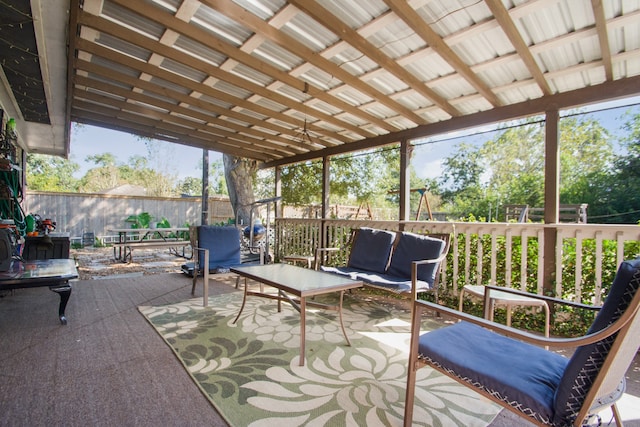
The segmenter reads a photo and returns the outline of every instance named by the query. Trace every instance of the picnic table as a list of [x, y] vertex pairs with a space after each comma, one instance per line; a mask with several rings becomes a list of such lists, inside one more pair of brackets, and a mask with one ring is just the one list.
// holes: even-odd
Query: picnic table
[[114, 258], [123, 262], [131, 262], [133, 250], [137, 248], [142, 248], [146, 249], [155, 248], [167, 248], [170, 252], [177, 256], [188, 258], [185, 251], [186, 246], [190, 246], [190, 241], [188, 237], [184, 238], [179, 237], [181, 232], [189, 232], [189, 228], [183, 227], [172, 227], [170, 228], [134, 228], [108, 229], [109, 232], [118, 234], [118, 241], [113, 244], [114, 252]]

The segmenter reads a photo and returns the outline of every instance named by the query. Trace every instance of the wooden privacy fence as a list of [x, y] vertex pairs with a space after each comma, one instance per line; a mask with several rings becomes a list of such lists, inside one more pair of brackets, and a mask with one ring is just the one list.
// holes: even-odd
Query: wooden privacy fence
[[[43, 219], [50, 218], [57, 223], [56, 231], [66, 232], [74, 239], [80, 240], [84, 233], [94, 233], [97, 238], [109, 241], [109, 229], [126, 228], [130, 225], [125, 220], [131, 215], [138, 215], [146, 211], [159, 222], [165, 217], [174, 228], [201, 223], [202, 205], [200, 197], [167, 198], [162, 197], [132, 196], [103, 194], [34, 192], [27, 191], [23, 205], [25, 216], [30, 213], [40, 215]], [[209, 223], [225, 222], [234, 216], [228, 197], [224, 196], [209, 197]]]

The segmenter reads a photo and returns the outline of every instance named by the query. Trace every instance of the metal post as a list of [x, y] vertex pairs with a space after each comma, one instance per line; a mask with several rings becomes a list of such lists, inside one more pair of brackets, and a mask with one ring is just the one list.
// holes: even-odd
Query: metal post
[[202, 210], [201, 225], [208, 225], [208, 216], [209, 186], [209, 153], [207, 149], [203, 149], [203, 164], [202, 187]]

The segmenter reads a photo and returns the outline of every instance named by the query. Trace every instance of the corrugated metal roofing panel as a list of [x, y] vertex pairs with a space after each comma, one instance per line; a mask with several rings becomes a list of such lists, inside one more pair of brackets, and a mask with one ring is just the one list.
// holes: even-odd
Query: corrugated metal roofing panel
[[245, 99], [249, 98], [253, 94], [251, 91], [243, 89], [231, 84], [221, 80], [216, 80], [212, 86], [216, 89], [228, 94], [229, 94], [238, 98]]
[[428, 107], [423, 109], [418, 110], [417, 112], [421, 117], [425, 117], [428, 121], [433, 123], [445, 120], [452, 118], [447, 115], [444, 111], [438, 108], [432, 107]]
[[321, 0], [317, 1], [326, 9], [329, 10], [343, 22], [353, 29], [359, 28], [385, 12], [387, 8], [383, 1], [379, 0], [356, 1], [332, 0]]
[[449, 78], [439, 80], [437, 84], [430, 83], [429, 86], [440, 95], [447, 99], [452, 99], [471, 94], [476, 92], [475, 88], [465, 79], [456, 74], [452, 74]]
[[241, 46], [247, 39], [253, 35], [253, 32], [242, 25], [227, 17], [215, 10], [204, 4], [199, 7], [196, 15], [190, 21], [209, 32], [218, 38], [232, 44], [237, 47]]
[[391, 25], [387, 25], [381, 28], [367, 38], [370, 43], [388, 57], [395, 59], [409, 54], [415, 51], [426, 47], [426, 43], [421, 37], [417, 36], [409, 26], [403, 21], [399, 19], [395, 19]]
[[442, 37], [444, 37], [461, 30], [467, 28], [476, 23], [484, 20], [491, 15], [489, 10], [483, 2], [468, 2], [455, 0], [451, 0], [446, 2], [437, 0], [425, 2], [421, 7], [416, 7], [416, 11], [429, 26]]
[[422, 95], [413, 90], [405, 90], [392, 95], [392, 99], [394, 99], [401, 103], [409, 109], [414, 111], [420, 109], [433, 105], [433, 102], [429, 100]]
[[151, 98], [154, 98], [168, 104], [178, 105], [180, 103], [173, 98], [158, 93], [154, 91], [144, 90], [143, 89], [140, 93]]
[[[139, 84], [144, 88], [151, 84], [176, 95], [194, 91], [211, 95], [210, 86], [223, 93], [224, 103], [204, 96], [196, 103], [204, 113], [208, 100], [215, 111], [229, 108], [229, 116], [245, 122], [237, 112], [247, 110], [247, 137], [259, 141], [266, 133], [257, 132], [256, 122], [264, 119], [271, 134], [280, 129], [300, 130], [300, 121], [307, 117], [326, 146], [346, 137], [359, 139], [428, 124], [546, 96], [540, 86], [554, 94], [595, 86], [606, 79], [599, 39], [591, 0], [502, 0], [503, 7], [540, 69], [542, 77], [523, 59], [524, 47], [516, 48], [502, 17], [496, 20], [486, 2], [470, 0], [411, 0], [407, 2], [322, 0], [316, 2], [275, 0], [226, 0], [202, 3], [198, 0], [147, 0], [129, 3], [125, 0], [84, 0], [88, 8], [78, 14], [101, 13], [113, 21], [109, 22], [97, 16], [88, 17], [101, 29], [124, 24], [153, 39], [162, 38], [163, 47], [148, 64], [137, 65], [128, 60], [111, 68], [132, 78], [156, 65], [195, 82], [183, 86], [156, 78]], [[607, 0], [603, 2], [614, 79], [638, 74], [640, 67], [640, 0]], [[82, 28], [81, 34], [91, 41], [96, 33], [98, 42], [145, 62], [152, 57], [146, 49], [128, 44], [137, 39], [119, 40], [91, 28]], [[408, 8], [443, 40], [434, 41], [414, 33], [410, 24], [402, 21], [400, 8]], [[216, 37], [216, 43], [191, 35], [165, 33], [165, 24], [180, 32], [185, 20]], [[337, 19], [367, 41], [373, 50], [369, 51], [349, 38], [354, 35], [331, 25]], [[326, 8], [327, 26], [312, 18], [321, 7]], [[280, 135], [265, 143], [264, 154], [281, 144]], [[161, 25], [151, 19], [163, 19], [175, 15], [175, 25], [165, 22]], [[264, 108], [286, 114], [264, 118]], [[178, 107], [165, 119], [170, 126], [173, 114], [185, 112]], [[161, 59], [166, 54], [171, 59], [170, 48], [175, 50], [176, 60]], [[176, 59], [186, 51], [192, 58]], [[90, 55], [81, 53], [79, 58], [91, 60]], [[95, 64], [110, 66], [103, 58]], [[234, 136], [225, 145], [233, 146]], [[259, 108], [251, 111], [251, 101]]]
[[113, 50], [146, 62], [153, 53], [148, 50], [121, 39], [112, 36], [101, 32], [95, 42]]
[[339, 41], [339, 38], [333, 33], [305, 14], [301, 13], [297, 13], [281, 27], [281, 31], [301, 43], [314, 52], [319, 52]]
[[404, 67], [413, 74], [419, 77], [422, 81], [427, 82], [431, 81], [439, 77], [448, 75], [453, 73], [454, 71], [451, 65], [446, 62], [442, 57], [432, 50], [429, 50], [430, 54], [426, 55], [414, 56], [412, 57], [413, 61], [404, 63]]
[[184, 95], [188, 95], [191, 91], [183, 86], [167, 81], [167, 80], [155, 77], [150, 77], [149, 82], [154, 84], [167, 90], [174, 91], [177, 93]]
[[139, 77], [139, 72], [128, 67], [113, 61], [97, 56], [93, 56], [90, 62], [96, 65], [107, 68], [117, 73], [121, 73], [130, 77]]
[[263, 61], [283, 71], [289, 71], [304, 62], [304, 60], [298, 56], [290, 52], [286, 49], [268, 40], [264, 40], [260, 45], [251, 52], [251, 55], [259, 58]]
[[[325, 103], [327, 102], [318, 101], [310, 105], [310, 108], [321, 111], [322, 112], [329, 115], [333, 115], [340, 114], [342, 110], [338, 108], [331, 104]], [[364, 123], [361, 119], [358, 124], [362, 124]]]
[[351, 75], [359, 76], [378, 68], [379, 64], [358, 50], [348, 45], [344, 45], [344, 49], [336, 53], [331, 57], [329, 59], [343, 69], [348, 71]]
[[270, 99], [262, 97], [258, 97], [257, 99], [251, 101], [256, 104], [274, 111], [275, 112], [281, 112], [286, 111], [287, 108], [279, 103], [276, 102]]
[[475, 37], [466, 38], [450, 47], [467, 65], [471, 66], [488, 61], [499, 56], [513, 52], [513, 46], [501, 29], [490, 29], [488, 31], [473, 35]]
[[234, 105], [217, 98], [205, 94], [201, 94], [198, 98], [194, 98], [194, 100], [198, 100], [204, 102], [226, 109], [231, 109]]
[[319, 68], [315, 67], [309, 67], [305, 72], [299, 75], [300, 78], [308, 83], [313, 86], [326, 91], [330, 89], [341, 85], [342, 84], [340, 80], [336, 78], [331, 74]]
[[273, 78], [259, 71], [240, 63], [236, 63], [229, 71], [236, 75], [241, 77], [245, 79], [249, 82], [257, 84], [260, 86], [266, 86], [273, 82]]
[[499, 88], [495, 90], [501, 101], [506, 105], [514, 104], [527, 101], [528, 100], [536, 99], [542, 96], [542, 92], [536, 82], [532, 79], [527, 79], [525, 80], [517, 81], [512, 84]]
[[103, 6], [102, 13], [104, 16], [128, 28], [157, 40], [159, 40], [166, 29], [162, 26], [142, 16], [135, 14], [133, 14], [128, 10], [112, 2], [106, 1]]
[[408, 89], [407, 83], [391, 73], [383, 69], [380, 69], [361, 77], [361, 79], [377, 89], [383, 94], [390, 95]]
[[220, 66], [227, 58], [227, 56], [217, 51], [210, 48], [199, 41], [181, 35], [177, 39], [174, 44], [176, 48], [192, 56], [215, 66]]
[[[346, 113], [338, 113], [340, 114], [335, 114], [335, 116], [340, 118], [340, 120], [344, 121], [347, 123], [358, 127], [365, 126], [367, 123], [359, 117], [352, 115], [354, 114]], [[352, 139], [357, 139], [357, 138], [350, 134], [349, 133], [349, 138]]]
[[361, 105], [361, 109], [368, 112], [373, 115], [382, 119], [386, 119], [391, 117], [395, 117], [396, 115], [394, 111], [382, 104], [378, 102], [373, 102], [362, 106]]
[[476, 94], [475, 95], [465, 96], [456, 99], [452, 99], [451, 102], [454, 105], [464, 114], [471, 114], [483, 111], [490, 110], [492, 106], [485, 98], [480, 95]]
[[159, 66], [161, 68], [169, 71], [178, 75], [178, 76], [185, 77], [196, 82], [202, 82], [207, 76], [206, 74], [169, 58], [163, 58], [163, 59]]
[[234, 0], [238, 5], [249, 11], [264, 20], [267, 20], [273, 17], [274, 13], [282, 9], [286, 5], [286, 1], [282, 0]]
[[144, 2], [154, 6], [163, 8], [171, 12], [177, 11], [179, 6], [182, 4], [183, 0], [137, 0], [140, 1], [144, 1]]
[[372, 98], [362, 93], [347, 86], [342, 86], [330, 91], [330, 92], [344, 101], [354, 106], [358, 106], [373, 101]]
[[[107, 83], [112, 86], [129, 91], [133, 89], [132, 85], [112, 79], [107, 76], [102, 75], [90, 72], [86, 73], [87, 77], [96, 82]], [[102, 90], [99, 91], [102, 92]]]
[[287, 85], [282, 84], [275, 88], [274, 87], [275, 92], [293, 100], [297, 102], [304, 102], [310, 98], [306, 93], [302, 92], [295, 88], [293, 88]]

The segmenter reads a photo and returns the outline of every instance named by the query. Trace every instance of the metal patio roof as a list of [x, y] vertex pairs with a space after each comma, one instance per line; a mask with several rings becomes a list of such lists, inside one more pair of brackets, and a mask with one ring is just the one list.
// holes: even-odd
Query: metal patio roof
[[[640, 0], [364, 0], [136, 0], [31, 0], [44, 87], [53, 137], [47, 141], [25, 138], [29, 149], [63, 155], [68, 154], [70, 121], [85, 123], [259, 160], [271, 166], [377, 146], [520, 117], [612, 99], [640, 95]], [[20, 129], [26, 134], [32, 125], [25, 113]], [[67, 24], [60, 25], [69, 11]]]

